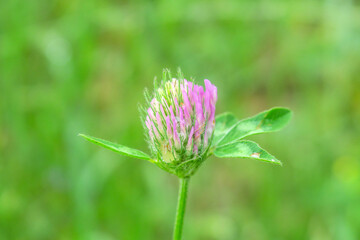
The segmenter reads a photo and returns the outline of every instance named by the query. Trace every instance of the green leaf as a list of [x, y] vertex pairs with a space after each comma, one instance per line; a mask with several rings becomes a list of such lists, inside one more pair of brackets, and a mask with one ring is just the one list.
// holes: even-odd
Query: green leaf
[[[223, 136], [215, 142], [214, 142], [217, 146], [221, 146], [229, 143], [234, 142], [243, 138], [250, 135], [271, 132], [277, 131], [284, 127], [289, 121], [293, 113], [289, 110], [290, 109], [277, 107], [263, 112], [255, 116], [242, 120], [231, 126], [224, 132], [220, 127], [221, 133], [216, 133], [214, 134]], [[225, 117], [219, 118], [224, 119]], [[232, 121], [229, 122], [232, 123]]]
[[217, 116], [215, 120], [215, 128], [213, 141], [214, 145], [218, 145], [216, 144], [227, 134], [228, 130], [234, 126], [238, 121], [238, 119], [231, 113], [224, 113], [222, 114]]
[[247, 158], [252, 159], [259, 160], [275, 164], [282, 165], [281, 161], [280, 161], [263, 149], [256, 143], [252, 141], [246, 140], [242, 140], [235, 142], [224, 145], [216, 148], [214, 152], [215, 156], [222, 158], [228, 158], [232, 157]]
[[135, 158], [140, 159], [152, 161], [151, 157], [149, 156], [145, 153], [141, 151], [124, 146], [119, 144], [113, 143], [109, 141], [94, 137], [83, 134], [79, 134], [79, 135], [87, 140], [103, 147], [111, 150], [118, 153], [126, 156]]

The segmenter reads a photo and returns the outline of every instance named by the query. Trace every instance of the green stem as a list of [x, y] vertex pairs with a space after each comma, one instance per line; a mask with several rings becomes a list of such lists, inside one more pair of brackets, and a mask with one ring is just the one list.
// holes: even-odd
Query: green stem
[[184, 219], [185, 209], [186, 207], [187, 193], [189, 178], [180, 178], [180, 185], [179, 189], [178, 202], [176, 216], [174, 231], [174, 235], [173, 239], [176, 240], [181, 240], [182, 235], [182, 231]]

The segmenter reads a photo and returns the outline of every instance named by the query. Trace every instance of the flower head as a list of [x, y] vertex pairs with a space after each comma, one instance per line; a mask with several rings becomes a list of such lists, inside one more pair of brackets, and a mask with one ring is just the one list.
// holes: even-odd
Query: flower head
[[148, 107], [145, 112], [144, 124], [151, 150], [156, 157], [157, 164], [168, 171], [177, 175], [186, 176], [194, 171], [202, 161], [206, 159], [213, 135], [215, 124], [215, 107], [217, 99], [217, 89], [209, 80], [205, 79], [204, 82], [205, 87], [196, 84], [183, 78], [180, 70], [177, 78], [171, 78], [170, 71], [164, 70], [164, 78], [161, 83], [160, 87], [156, 87], [155, 91], [152, 97], [148, 97]]

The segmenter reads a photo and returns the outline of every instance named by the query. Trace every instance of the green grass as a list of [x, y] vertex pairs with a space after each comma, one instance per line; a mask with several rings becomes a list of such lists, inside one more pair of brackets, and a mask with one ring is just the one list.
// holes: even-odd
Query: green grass
[[87, 143], [76, 135], [82, 132], [147, 151], [136, 105], [143, 100], [143, 88], [151, 88], [154, 76], [160, 76], [164, 66], [175, 70], [179, 65], [185, 74], [195, 77], [199, 82], [206, 77], [218, 86], [219, 94], [217, 113], [233, 111], [239, 119], [251, 116], [273, 106], [286, 106], [294, 111], [293, 121], [284, 131], [252, 138], [283, 161], [284, 167], [280, 168], [248, 160], [224, 159], [209, 159], [192, 179], [184, 228], [184, 239], [210, 240], [269, 239], [330, 239], [355, 240], [360, 238], [360, 106], [360, 47], [360, 5], [354, 1], [289, 1], [281, 0], [259, 1], [130, 1], [121, 3], [114, 1], [35, 1], [3, 0], [0, 4], [0, 239], [102, 239], [171, 239], [177, 196], [177, 179], [145, 161], [129, 159]]

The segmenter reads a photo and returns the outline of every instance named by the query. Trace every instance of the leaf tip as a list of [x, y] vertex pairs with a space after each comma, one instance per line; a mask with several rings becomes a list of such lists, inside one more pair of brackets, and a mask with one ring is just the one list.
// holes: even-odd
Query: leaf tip
[[274, 107], [267, 113], [266, 118], [271, 121], [274, 126], [276, 130], [279, 130], [287, 125], [290, 121], [292, 117], [293, 113], [289, 108], [283, 107]]
[[292, 110], [290, 108], [278, 106], [279, 107], [274, 107], [269, 110], [271, 111], [275, 111], [282, 112], [283, 115], [288, 114], [292, 114]]
[[281, 161], [277, 160], [276, 163], [278, 165], [281, 167], [283, 167], [283, 163]]
[[86, 135], [82, 133], [78, 133], [77, 136], [85, 138], [87, 138], [87, 135]]
[[92, 141], [91, 137], [85, 134], [80, 133], [76, 135], [80, 137], [81, 137], [88, 141]]

